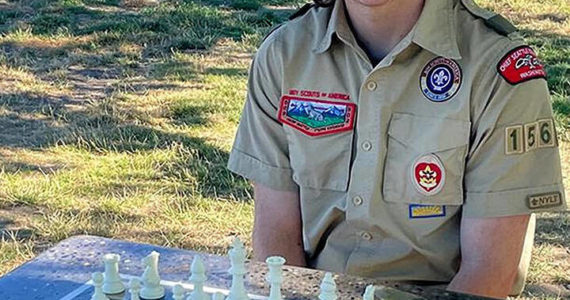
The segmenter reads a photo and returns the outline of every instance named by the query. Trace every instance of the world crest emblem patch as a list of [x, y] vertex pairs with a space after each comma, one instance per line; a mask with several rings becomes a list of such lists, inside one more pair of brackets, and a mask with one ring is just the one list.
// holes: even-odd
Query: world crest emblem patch
[[424, 155], [416, 159], [412, 166], [411, 175], [411, 179], [417, 191], [421, 194], [428, 196], [434, 195], [440, 192], [444, 185], [445, 181], [445, 169], [438, 157], [433, 154], [427, 154], [429, 155]]
[[290, 96], [282, 96], [278, 116], [279, 121], [292, 127], [310, 136], [318, 136], [336, 133], [353, 129], [356, 110], [356, 104], [347, 102], [335, 102], [315, 99]]
[[443, 57], [437, 57], [429, 62], [423, 69], [420, 76], [420, 88], [425, 97], [434, 102], [443, 102], [448, 100], [456, 94], [460, 87], [462, 80], [462, 71], [458, 64], [453, 60]]

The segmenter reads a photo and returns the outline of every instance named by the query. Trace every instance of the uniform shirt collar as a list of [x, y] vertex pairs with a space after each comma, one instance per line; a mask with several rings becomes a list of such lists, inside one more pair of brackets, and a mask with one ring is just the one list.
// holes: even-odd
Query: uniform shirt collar
[[[425, 0], [424, 7], [417, 22], [414, 27], [412, 41], [421, 47], [437, 55], [455, 59], [461, 59], [457, 39], [457, 27], [453, 10], [453, 4], [454, 0]], [[340, 40], [349, 45], [354, 47], [358, 46], [346, 18], [344, 0], [336, 0], [333, 7], [326, 30], [323, 35], [315, 40], [314, 51], [318, 53], [322, 53], [329, 49], [332, 43], [333, 34], [336, 34]]]

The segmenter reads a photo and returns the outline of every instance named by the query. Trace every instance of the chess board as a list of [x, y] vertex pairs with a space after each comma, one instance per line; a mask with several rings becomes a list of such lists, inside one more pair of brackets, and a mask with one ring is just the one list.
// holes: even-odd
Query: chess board
[[[60, 300], [89, 299], [90, 299], [93, 291], [92, 280], [89, 280], [72, 291], [58, 299]], [[166, 293], [164, 299], [172, 299], [172, 289], [175, 284], [180, 284], [187, 290], [193, 290], [193, 285], [187, 282], [161, 280], [161, 286], [165, 287]], [[205, 286], [203, 291], [209, 294], [219, 292], [227, 296], [229, 292], [229, 289], [218, 288], [209, 286]], [[128, 282], [133, 278], [137, 278], [138, 276], [123, 274], [119, 274], [125, 286], [128, 286]], [[110, 300], [117, 299], [128, 299], [128, 292], [127, 292], [116, 295], [108, 295]], [[267, 298], [266, 296], [251, 294], [247, 294], [251, 300], [263, 300]]]
[[[102, 272], [104, 268], [101, 258], [108, 253], [115, 253], [121, 256], [119, 268], [120, 276], [125, 284], [132, 278], [141, 276], [144, 270], [140, 260], [152, 251], [160, 252], [159, 271], [161, 278], [161, 285], [167, 289], [165, 299], [172, 299], [172, 287], [177, 283], [182, 283], [183, 287], [189, 290], [193, 288], [188, 279], [193, 258], [198, 254], [202, 259], [206, 269], [207, 280], [204, 289], [208, 293], [220, 292], [226, 295], [231, 284], [231, 275], [227, 272], [231, 264], [227, 257], [176, 249], [116, 240], [92, 236], [76, 236], [63, 241], [11, 272], [0, 278], [0, 300], [89, 300], [93, 292], [90, 275], [94, 272]], [[339, 299], [361, 299], [366, 285], [373, 284], [379, 286], [386, 293], [396, 295], [398, 299], [485, 299], [472, 296], [452, 293], [440, 289], [388, 282], [336, 274], [335, 279], [338, 289]], [[299, 300], [318, 299], [319, 285], [324, 274], [322, 271], [285, 266], [283, 270], [283, 284], [282, 289], [284, 298]], [[264, 263], [247, 262], [246, 289], [252, 300], [265, 299], [269, 293], [269, 285], [266, 281], [267, 268]], [[129, 299], [127, 293], [108, 297], [112, 299]]]

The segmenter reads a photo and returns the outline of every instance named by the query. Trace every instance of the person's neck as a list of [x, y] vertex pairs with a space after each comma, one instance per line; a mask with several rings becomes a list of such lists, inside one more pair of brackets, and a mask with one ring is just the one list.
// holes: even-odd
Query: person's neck
[[372, 5], [367, 5], [365, 0], [336, 0], [345, 2], [346, 11], [356, 37], [374, 64], [380, 62], [410, 31], [418, 19], [423, 8], [424, 0], [385, 0], [376, 2], [385, 2]]

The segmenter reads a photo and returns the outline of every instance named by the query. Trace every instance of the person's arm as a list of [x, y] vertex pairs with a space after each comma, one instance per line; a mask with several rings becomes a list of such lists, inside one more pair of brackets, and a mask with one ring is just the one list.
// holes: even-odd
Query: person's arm
[[253, 255], [255, 260], [264, 261], [269, 256], [279, 255], [284, 257], [287, 261], [287, 265], [305, 266], [305, 261], [302, 236], [302, 230], [299, 197], [298, 192], [294, 191], [281, 191], [270, 188], [258, 183], [254, 183], [255, 213], [254, 217], [253, 240]]
[[462, 218], [460, 233], [462, 259], [460, 269], [448, 287], [449, 290], [459, 292], [497, 298], [506, 298], [510, 292], [517, 274], [525, 236], [530, 215], [519, 215], [515, 216], [488, 218]]

